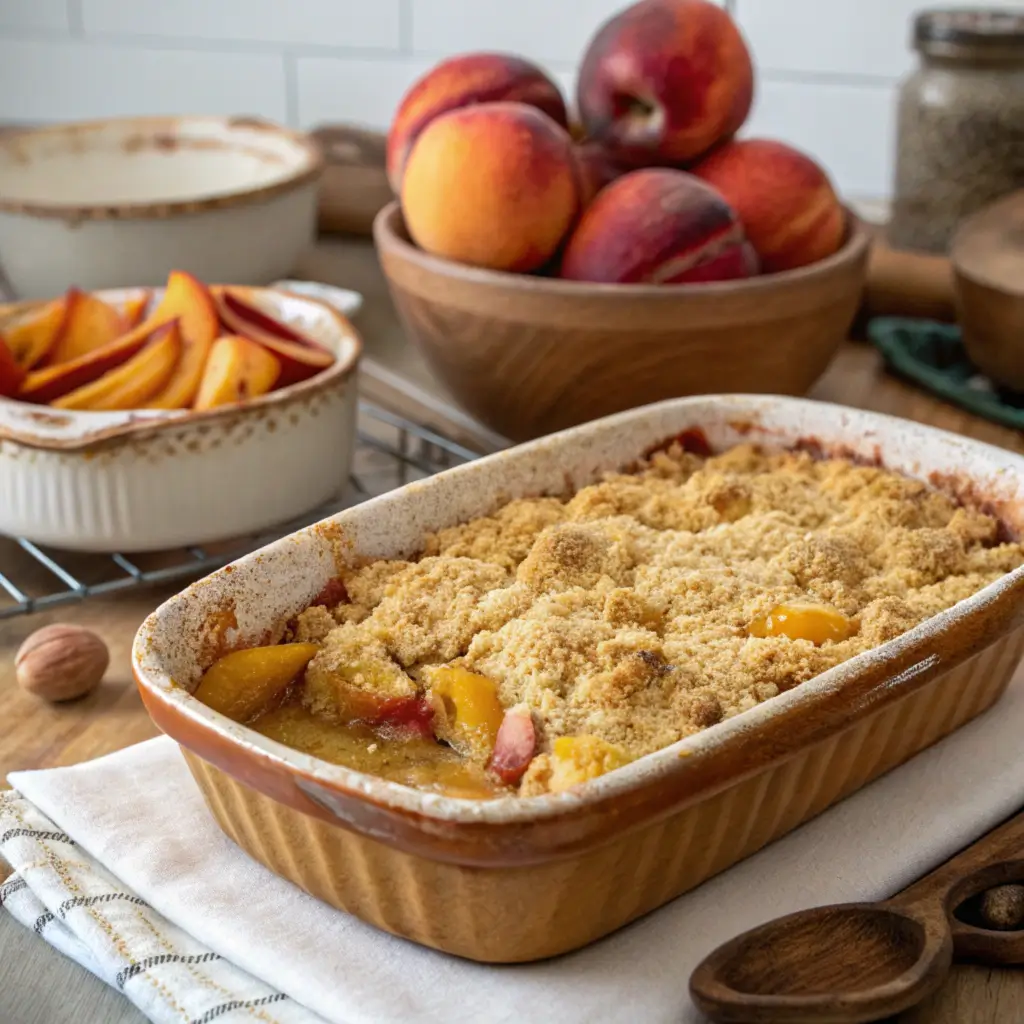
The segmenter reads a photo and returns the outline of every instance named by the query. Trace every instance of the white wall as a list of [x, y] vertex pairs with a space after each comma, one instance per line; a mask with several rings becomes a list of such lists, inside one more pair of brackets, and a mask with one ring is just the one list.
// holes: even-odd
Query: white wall
[[[0, 121], [58, 120], [121, 114], [200, 112], [259, 114], [304, 127], [342, 119], [384, 128], [405, 87], [442, 56], [467, 49], [498, 48], [519, 52], [543, 62], [571, 91], [574, 66], [594, 28], [629, 0], [0, 0]], [[908, 44], [910, 18], [927, 0], [721, 0], [732, 9], [748, 37], [760, 69], [759, 96], [746, 132], [770, 134], [806, 148], [823, 162], [850, 198], [884, 197], [889, 192], [895, 87], [913, 60]], [[961, 0], [961, 6], [1015, 6], [1014, 0]]]

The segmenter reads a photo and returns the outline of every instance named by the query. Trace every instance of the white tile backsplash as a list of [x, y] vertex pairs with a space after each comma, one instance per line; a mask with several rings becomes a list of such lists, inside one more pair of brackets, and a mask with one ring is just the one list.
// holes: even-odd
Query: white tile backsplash
[[300, 57], [297, 61], [297, 91], [299, 124], [306, 129], [324, 122], [344, 121], [381, 129], [386, 128], [403, 94], [416, 79], [431, 67], [432, 61], [394, 60], [364, 60], [311, 57]]
[[35, 31], [69, 31], [68, 0], [0, 0], [0, 31], [8, 29]]
[[0, 36], [0, 120], [19, 121], [90, 118], [119, 115], [198, 113], [224, 114], [245, 113], [281, 120], [287, 118], [283, 58], [274, 54], [225, 54], [97, 45], [84, 42], [53, 42]]
[[868, 198], [889, 195], [894, 130], [896, 86], [883, 84], [866, 86], [761, 80], [754, 108], [742, 134], [746, 136], [768, 136], [790, 143], [814, 157], [827, 169], [836, 185], [849, 197]]
[[[86, 33], [156, 36], [174, 39], [195, 39], [245, 43], [249, 42], [398, 50], [400, 46], [400, 0], [81, 0], [83, 25]], [[10, 1], [0, 0], [0, 8]]]
[[[56, 120], [131, 113], [208, 112], [254, 113], [308, 127], [327, 121], [346, 120], [384, 129], [408, 85], [443, 56], [474, 49], [513, 51], [543, 64], [561, 84], [572, 104], [576, 65], [589, 39], [603, 22], [628, 4], [624, 0], [332, 0], [0, 0], [0, 120]], [[761, 72], [757, 105], [745, 133], [774, 135], [802, 147], [823, 163], [847, 195], [884, 198], [889, 192], [895, 83], [914, 61], [908, 43], [911, 17], [924, 0], [720, 0], [737, 14]], [[961, 5], [1010, 7], [1024, 0], [960, 0]]]
[[488, 49], [515, 53], [543, 62], [579, 62], [589, 41], [603, 23], [627, 6], [622, 0], [517, 0], [513, 4], [503, 0], [415, 0], [412, 13], [412, 41], [414, 50], [434, 54], [446, 54], [472, 49]]
[[[833, 75], [900, 77], [914, 66], [915, 56], [911, 47], [912, 22], [917, 11], [930, 6], [921, 0], [734, 0], [734, 11], [762, 70]], [[934, 4], [962, 8], [1021, 8], [1021, 0], [958, 0], [952, 5]]]

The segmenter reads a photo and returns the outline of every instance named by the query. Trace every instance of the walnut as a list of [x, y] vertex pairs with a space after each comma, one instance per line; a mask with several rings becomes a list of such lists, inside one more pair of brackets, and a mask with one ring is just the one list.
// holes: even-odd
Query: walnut
[[26, 638], [15, 656], [16, 681], [21, 688], [34, 695], [53, 702], [67, 701], [86, 695], [98, 687], [109, 664], [109, 652], [103, 640], [90, 630], [77, 626], [62, 624], [55, 624], [41, 628]]

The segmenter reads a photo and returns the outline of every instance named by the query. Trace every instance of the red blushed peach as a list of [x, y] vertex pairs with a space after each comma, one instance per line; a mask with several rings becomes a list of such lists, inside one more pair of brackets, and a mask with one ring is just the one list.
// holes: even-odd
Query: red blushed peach
[[443, 61], [415, 83], [401, 101], [388, 134], [386, 156], [388, 177], [396, 194], [400, 194], [402, 176], [408, 155], [421, 132], [437, 116], [454, 109], [490, 102], [520, 102], [540, 109], [563, 127], [569, 126], [566, 105], [557, 84], [533, 63], [511, 55], [484, 52], [461, 55]]
[[581, 190], [581, 205], [587, 207], [603, 188], [632, 169], [617, 161], [600, 143], [592, 141], [584, 141], [576, 144], [575, 151], [580, 174]]
[[843, 208], [825, 172], [813, 159], [784, 143], [768, 140], [750, 139], [727, 143], [693, 168], [692, 172], [718, 190], [736, 211], [751, 243], [758, 253], [765, 272], [777, 272], [810, 264], [835, 253], [841, 247], [845, 234], [845, 216]]
[[568, 132], [536, 108], [519, 103], [493, 103], [459, 109], [437, 117], [421, 134], [407, 161], [401, 190], [402, 211], [411, 237], [423, 250], [462, 263], [499, 270], [531, 272], [550, 260], [567, 234], [580, 208], [579, 171]]
[[565, 279], [606, 283], [657, 283], [706, 282], [750, 277], [757, 273], [757, 259], [734, 212], [717, 192], [693, 176], [675, 169], [648, 169], [629, 173], [604, 188], [585, 212], [566, 245], [560, 272]]
[[753, 102], [754, 78], [751, 58], [743, 37], [728, 13], [708, 0], [642, 0], [605, 23], [588, 46], [578, 78], [577, 105], [589, 137], [597, 139], [635, 165], [685, 164], [734, 134], [746, 120]]

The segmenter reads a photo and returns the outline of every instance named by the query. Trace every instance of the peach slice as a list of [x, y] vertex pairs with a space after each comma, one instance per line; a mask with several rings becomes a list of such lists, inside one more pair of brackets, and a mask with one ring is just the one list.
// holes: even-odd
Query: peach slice
[[773, 608], [766, 616], [751, 623], [748, 632], [755, 638], [785, 637], [792, 640], [806, 640], [818, 646], [828, 641], [841, 642], [849, 638], [854, 631], [852, 622], [838, 610], [830, 606], [795, 602], [790, 604], [781, 604]]
[[23, 370], [31, 370], [39, 364], [51, 350], [64, 317], [65, 307], [64, 297], [47, 303], [33, 315], [18, 322], [6, 332], [5, 339], [8, 347], [15, 360]]
[[215, 299], [220, 318], [226, 328], [234, 334], [245, 336], [269, 349], [281, 361], [281, 374], [277, 382], [279, 388], [310, 378], [333, 364], [334, 356], [328, 349], [261, 311], [227, 288], [216, 291]]
[[0, 397], [14, 397], [17, 393], [26, 373], [18, 364], [4, 339], [0, 337]]
[[53, 401], [99, 379], [136, 355], [163, 325], [154, 325], [147, 331], [133, 331], [73, 360], [30, 372], [23, 382], [18, 398], [24, 401], [45, 404]]
[[549, 788], [551, 792], [562, 792], [621, 767], [630, 762], [629, 758], [622, 749], [592, 735], [557, 737], [552, 746], [552, 766]]
[[213, 341], [221, 331], [216, 307], [209, 289], [192, 275], [179, 271], [172, 271], [169, 276], [164, 296], [154, 311], [137, 330], [176, 318], [179, 322], [184, 350], [179, 364], [173, 376], [158, 393], [152, 396], [147, 404], [148, 408], [177, 409], [191, 406], [197, 394]]
[[52, 345], [44, 360], [44, 365], [52, 365], [73, 360], [103, 346], [117, 338], [125, 332], [126, 324], [120, 312], [96, 296], [73, 287], [66, 294], [64, 302], [64, 314]]
[[536, 732], [529, 707], [525, 704], [520, 704], [506, 711], [496, 737], [493, 753], [488, 766], [504, 783], [513, 784], [520, 780], [533, 758], [536, 751], [537, 741]]
[[280, 375], [282, 365], [272, 353], [256, 342], [241, 336], [227, 336], [216, 339], [211, 348], [193, 407], [197, 410], [205, 410], [258, 397], [269, 392]]
[[127, 300], [124, 305], [122, 316], [127, 330], [133, 329], [141, 323], [151, 300], [151, 293], [147, 290], [138, 297]]
[[169, 380], [182, 354], [182, 341], [179, 327], [176, 321], [157, 328], [148, 344], [129, 360], [100, 378], [51, 402], [55, 408], [74, 410], [119, 410], [139, 408]]
[[429, 684], [429, 698], [437, 713], [438, 736], [466, 755], [480, 754], [488, 758], [495, 747], [495, 741], [502, 723], [504, 709], [499, 698], [497, 685], [490, 679], [458, 666], [439, 666], [426, 673]]
[[268, 703], [283, 692], [303, 671], [320, 649], [319, 645], [311, 643], [293, 643], [239, 650], [223, 656], [207, 669], [193, 695], [204, 704], [238, 722], [246, 721], [265, 708]]

